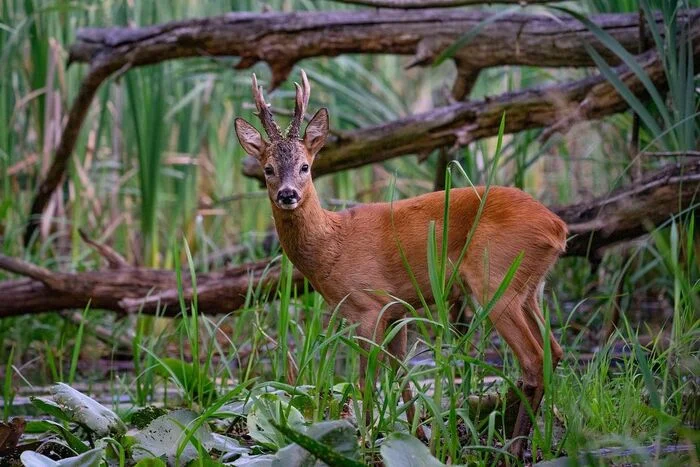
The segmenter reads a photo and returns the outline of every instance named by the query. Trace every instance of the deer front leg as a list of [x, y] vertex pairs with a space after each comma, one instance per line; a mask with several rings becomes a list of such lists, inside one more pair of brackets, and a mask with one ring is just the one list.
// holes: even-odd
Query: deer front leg
[[[407, 351], [407, 329], [404, 324], [389, 345], [389, 352], [395, 357], [392, 361], [392, 366], [396, 372], [400, 366], [399, 363], [405, 359]], [[427, 440], [426, 436], [417, 414], [412, 400], [413, 396], [409, 384], [402, 390], [402, 400], [407, 406], [406, 413], [409, 424], [417, 424], [416, 436], [423, 441]]]
[[[373, 345], [383, 340], [387, 324], [383, 318], [373, 319], [366, 316], [360, 322], [355, 335], [360, 338], [360, 345], [364, 351], [360, 354], [359, 371], [359, 378], [358, 380], [359, 390], [366, 402], [368, 398], [364, 397], [367, 379], [369, 378], [371, 386], [370, 394], [367, 395], [371, 397], [376, 387], [376, 382], [378, 367], [374, 367], [373, 371], [368, 376], [368, 357]], [[366, 425], [371, 426], [372, 422], [372, 403], [365, 403], [363, 407], [364, 416]], [[380, 352], [378, 359], [383, 358]]]

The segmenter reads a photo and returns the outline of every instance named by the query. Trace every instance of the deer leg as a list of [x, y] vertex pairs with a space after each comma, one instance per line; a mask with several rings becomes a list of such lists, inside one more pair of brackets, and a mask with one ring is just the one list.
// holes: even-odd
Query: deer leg
[[[407, 352], [407, 329], [405, 324], [389, 344], [389, 352], [396, 358], [392, 360], [392, 366], [396, 372], [399, 367], [399, 362], [404, 360]], [[401, 393], [403, 402], [407, 405], [406, 413], [409, 424], [419, 421], [416, 413], [414, 404], [412, 402], [413, 394], [408, 383]], [[417, 422], [416, 436], [422, 440], [427, 440], [422, 426]]]
[[[378, 322], [370, 320], [361, 322], [356, 331], [357, 336], [361, 338], [360, 345], [365, 352], [369, 353], [372, 347], [370, 341], [375, 343], [382, 340], [384, 336], [387, 324], [385, 319], [379, 318]], [[360, 394], [364, 394], [368, 369], [368, 358], [363, 352], [360, 356], [359, 369], [359, 383]], [[365, 423], [369, 426], [372, 422], [372, 404], [363, 404], [363, 410], [365, 419]], [[369, 376], [373, 391], [376, 388], [377, 368], [376, 367]], [[381, 360], [381, 353], [379, 357]]]
[[[525, 304], [527, 313], [526, 316], [531, 331], [535, 336], [544, 350], [542, 335], [544, 328], [544, 316], [539, 305], [536, 294], [534, 291], [528, 297]], [[563, 357], [563, 350], [550, 330], [549, 335], [552, 363], [552, 368], [555, 369]]]
[[490, 317], [498, 332], [513, 351], [520, 364], [522, 372], [522, 390], [526, 398], [520, 402], [518, 413], [512, 435], [515, 440], [511, 445], [510, 452], [517, 457], [522, 457], [532, 425], [532, 421], [527, 410], [528, 404], [535, 413], [540, 403], [543, 386], [543, 350], [541, 344], [531, 330], [527, 316], [527, 312], [523, 306], [523, 300], [517, 295], [513, 294], [502, 298], [492, 311]]
[[462, 296], [453, 300], [451, 309], [450, 310], [450, 321], [460, 335], [464, 335], [468, 331], [471, 318], [472, 318], [471, 308], [469, 306], [469, 297]]
[[[544, 368], [544, 343], [543, 339], [544, 323], [544, 316], [540, 308], [535, 292], [533, 291], [527, 298], [525, 303], [524, 314], [531, 333], [537, 340], [542, 349], [542, 368]], [[526, 393], [530, 390], [530, 405], [535, 413], [540, 406], [544, 393], [544, 375], [542, 372], [541, 383], [534, 390], [523, 383], [520, 388]], [[554, 370], [563, 357], [563, 350], [550, 330], [549, 335], [552, 363], [552, 370]], [[532, 425], [526, 409], [521, 403], [514, 431], [518, 429], [518, 420], [523, 420]], [[524, 448], [524, 442], [523, 446], [516, 449], [521, 453]], [[529, 433], [529, 426], [526, 431]]]
[[[358, 389], [362, 399], [364, 394], [365, 388], [366, 379], [367, 363], [367, 357], [362, 353], [359, 358], [359, 370]], [[370, 426], [372, 422], [371, 411], [364, 403], [362, 409], [366, 427], [367, 426]], [[364, 350], [368, 351], [368, 350], [366, 345], [361, 344]], [[375, 377], [370, 378], [374, 384]]]

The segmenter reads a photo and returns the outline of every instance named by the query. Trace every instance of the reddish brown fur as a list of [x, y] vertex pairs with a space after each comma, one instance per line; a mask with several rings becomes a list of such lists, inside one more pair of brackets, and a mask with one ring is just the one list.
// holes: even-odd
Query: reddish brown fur
[[[380, 342], [388, 325], [404, 316], [407, 310], [396, 304], [381, 314], [382, 308], [391, 300], [386, 293], [419, 307], [420, 301], [399, 253], [399, 243], [426, 300], [432, 301], [427, 262], [428, 224], [435, 220], [438, 242], [441, 243], [445, 192], [435, 192], [392, 203], [365, 204], [342, 212], [331, 212], [322, 208], [312, 182], [301, 176], [293, 182], [300, 195], [298, 207], [284, 209], [278, 205], [276, 195], [280, 182], [273, 177], [268, 182], [275, 224], [284, 251], [331, 307], [340, 306], [340, 312], [348, 321], [358, 324], [357, 335]], [[489, 317], [499, 333], [514, 351], [523, 371], [523, 389], [534, 411], [539, 406], [543, 388], [543, 347], [540, 327], [543, 317], [537, 302], [537, 290], [547, 272], [564, 250], [567, 230], [564, 222], [525, 192], [508, 187], [492, 187], [466, 255], [458, 267], [460, 279], [480, 303], [485, 304], [497, 289], [514, 260], [523, 251], [524, 256], [507, 291], [492, 310]], [[454, 188], [450, 193], [448, 254], [452, 264], [456, 263], [477, 213], [485, 188]], [[237, 120], [237, 133], [246, 150], [256, 156], [263, 166], [277, 163], [274, 145], [251, 136], [250, 128]], [[327, 132], [327, 113], [319, 118], [320, 110], [309, 125], [303, 144], [297, 143], [299, 161], [311, 164], [320, 147], [318, 141], [312, 146], [307, 133], [317, 134], [324, 123]], [[528, 435], [532, 423], [522, 402], [514, 431], [514, 437]], [[406, 352], [406, 332], [405, 326], [390, 345], [390, 353], [402, 360]], [[562, 357], [562, 350], [550, 334], [554, 367]], [[512, 451], [521, 455], [525, 441], [521, 439], [512, 444]], [[361, 359], [361, 379], [365, 374], [366, 359]], [[405, 401], [412, 397], [408, 389], [403, 395]]]
[[[356, 302], [373, 302], [380, 307], [390, 299], [367, 290], [385, 291], [416, 306], [421, 305], [399, 253], [397, 241], [401, 246], [424, 295], [431, 300], [427, 263], [427, 238], [429, 222], [435, 220], [439, 247], [441, 243], [444, 206], [444, 192], [435, 192], [398, 202], [366, 204], [338, 213], [323, 210], [313, 187], [310, 183], [303, 194], [304, 202], [293, 211], [282, 210], [272, 203], [276, 228], [283, 248], [297, 268], [305, 275], [332, 307], [345, 300], [344, 310]], [[467, 253], [460, 267], [461, 277], [479, 299], [487, 299], [496, 290], [514, 259], [522, 251], [526, 253], [510, 288], [526, 295], [535, 290], [549, 268], [564, 249], [566, 226], [559, 218], [527, 194], [514, 188], [492, 187], [487, 196], [487, 202]], [[484, 187], [475, 190], [470, 188], [453, 189], [451, 193], [448, 256], [453, 263], [457, 261], [477, 212]], [[347, 318], [357, 322], [368, 319], [364, 310], [355, 318], [349, 308], [344, 314]], [[392, 320], [402, 317], [405, 311], [399, 306], [389, 315]]]

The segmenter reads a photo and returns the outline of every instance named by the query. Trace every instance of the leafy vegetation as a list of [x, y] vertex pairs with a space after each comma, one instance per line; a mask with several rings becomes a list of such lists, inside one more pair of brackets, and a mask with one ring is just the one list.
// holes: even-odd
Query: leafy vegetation
[[[188, 1], [164, 2], [5, 0], [0, 6], [0, 251], [55, 270], [78, 271], [99, 268], [100, 258], [79, 239], [82, 227], [136, 263], [177, 270], [181, 316], [170, 321], [134, 316], [120, 317], [95, 309], [0, 319], [3, 421], [22, 416], [27, 420], [19, 450], [4, 451], [3, 437], [14, 425], [0, 425], [0, 457], [28, 465], [316, 465], [488, 465], [521, 463], [507, 454], [508, 401], [518, 397], [517, 365], [509, 348], [489, 331], [488, 307], [464, 306], [470, 322], [466, 332], [451, 321], [446, 298], [454, 283], [432, 225], [429, 261], [435, 308], [423, 311], [407, 308], [407, 317], [390, 329], [383, 343], [370, 346], [368, 371], [379, 369], [378, 387], [355, 388], [361, 347], [350, 326], [324, 305], [321, 295], [293, 286], [291, 264], [268, 239], [270, 204], [256, 182], [241, 175], [243, 152], [233, 136], [233, 117], [251, 118], [249, 73], [231, 72], [232, 60], [200, 58], [129, 71], [102, 88], [77, 145], [61, 200], [54, 199], [41, 236], [25, 249], [20, 240], [39, 175], [47, 168], [66, 109], [77, 92], [84, 67], [62, 67], [78, 27], [152, 23], [259, 8], [255, 2]], [[532, 435], [533, 460], [567, 461], [584, 465], [633, 462], [669, 465], [699, 462], [698, 386], [700, 337], [700, 244], [693, 210], [687, 210], [639, 241], [607, 251], [596, 272], [583, 257], [560, 260], [542, 297], [544, 313], [567, 354], [556, 370], [545, 372], [545, 398]], [[591, 48], [600, 72], [613, 81], [639, 117], [639, 151], [629, 150], [635, 125], [631, 112], [574, 128], [564, 137], [541, 144], [541, 129], [479, 141], [458, 150], [445, 178], [447, 187], [514, 183], [549, 204], [562, 204], [610, 191], [633, 176], [632, 168], [653, 169], [669, 160], [639, 155], [655, 151], [679, 152], [698, 148], [698, 81], [678, 16], [689, 2], [592, 0], [546, 11], [573, 15], [642, 79], [652, 99], [642, 102], [616, 81], [611, 67]], [[350, 129], [387, 121], [439, 102], [454, 73], [448, 62], [433, 68], [405, 71], [403, 59], [392, 56], [345, 56], [303, 62], [314, 87], [310, 108], [329, 106], [334, 130]], [[319, 191], [329, 207], [340, 208], [350, 201], [392, 200], [430, 191], [439, 162], [435, 153], [422, 162], [408, 157], [318, 180]], [[244, 308], [217, 317], [199, 314], [196, 299], [185, 301], [181, 271], [208, 271], [272, 255], [285, 273], [273, 289], [251, 281]], [[593, 12], [635, 11], [641, 8], [656, 49], [663, 51], [669, 91], [654, 88], [629, 53], [586, 18]], [[483, 71], [471, 95], [478, 97], [581, 76], [581, 71], [510, 67]], [[410, 385], [430, 439], [427, 446], [415, 437], [417, 426], [408, 424], [399, 393]], [[404, 362], [385, 357], [387, 344], [402, 326], [410, 326], [412, 345]], [[272, 8], [300, 10], [352, 8], [338, 3], [272, 0]], [[270, 96], [274, 107], [289, 108], [295, 92], [289, 82]], [[373, 405], [371, 422], [358, 415], [365, 404]], [[664, 18], [663, 27], [648, 19], [657, 11]], [[270, 77], [266, 67], [254, 67], [258, 76]], [[620, 319], [606, 337], [611, 315]], [[469, 46], [468, 34], [454, 47]]]

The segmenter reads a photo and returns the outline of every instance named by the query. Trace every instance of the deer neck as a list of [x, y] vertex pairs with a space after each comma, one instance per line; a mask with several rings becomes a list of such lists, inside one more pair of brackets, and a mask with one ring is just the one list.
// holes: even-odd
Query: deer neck
[[314, 284], [315, 278], [327, 275], [333, 267], [334, 261], [327, 261], [331, 257], [336, 258], [340, 252], [340, 216], [336, 213], [323, 209], [315, 189], [312, 185], [301, 205], [293, 210], [282, 210], [272, 203], [274, 221], [281, 244], [285, 252], [295, 266]]

